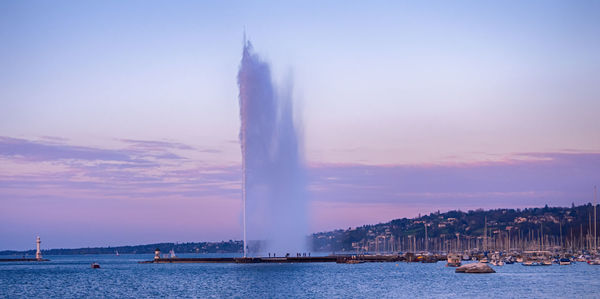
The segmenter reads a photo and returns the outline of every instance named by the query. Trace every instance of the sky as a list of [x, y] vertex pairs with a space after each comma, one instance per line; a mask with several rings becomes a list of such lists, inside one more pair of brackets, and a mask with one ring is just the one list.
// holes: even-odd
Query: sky
[[293, 80], [297, 124], [304, 134], [304, 153], [309, 175], [310, 230], [314, 232], [377, 223], [441, 210], [583, 204], [593, 200], [593, 186], [600, 183], [600, 6], [597, 1], [326, 1], [39, 1], [1, 1], [0, 12], [0, 249], [31, 249], [38, 234], [46, 248], [122, 245], [160, 242], [216, 241], [241, 238], [241, 159], [238, 137], [240, 125], [236, 76], [240, 64], [244, 29], [258, 54], [271, 65], [274, 81]]

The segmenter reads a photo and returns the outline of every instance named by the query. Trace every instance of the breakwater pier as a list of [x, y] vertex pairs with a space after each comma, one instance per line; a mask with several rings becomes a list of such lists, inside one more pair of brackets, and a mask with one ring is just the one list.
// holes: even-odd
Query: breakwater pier
[[1, 259], [0, 258], [0, 262], [41, 262], [50, 261], [47, 259], [43, 259], [40, 247], [41, 241], [39, 235], [36, 239], [36, 257], [34, 258], [25, 258], [25, 255], [21, 258]]
[[254, 257], [216, 258], [181, 258], [177, 257], [167, 258], [156, 258], [153, 260], [139, 262], [142, 263], [240, 263], [244, 264], [257, 263], [299, 263], [332, 262], [336, 262], [339, 258], [336, 256], [324, 256], [322, 257]]
[[[159, 249], [157, 249], [153, 260], [144, 261], [138, 262], [143, 264], [160, 263], [237, 263], [241, 264], [264, 263], [275, 263], [279, 264], [284, 263], [340, 263], [373, 262], [428, 262], [423, 259], [418, 259], [412, 255], [400, 254], [387, 254], [383, 255], [375, 254], [344, 255], [312, 256], [296, 256], [274, 257], [210, 257], [194, 258], [172, 257], [161, 257]], [[428, 258], [432, 261], [446, 260], [445, 255], [433, 255]]]
[[0, 259], [0, 262], [42, 262], [49, 261], [49, 259], [45, 259], [41, 258], [40, 259], [34, 258], [16, 258], [12, 259]]

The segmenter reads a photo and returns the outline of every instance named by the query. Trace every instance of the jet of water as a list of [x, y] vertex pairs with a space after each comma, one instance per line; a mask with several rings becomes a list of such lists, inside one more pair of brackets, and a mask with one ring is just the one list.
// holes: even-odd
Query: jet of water
[[306, 250], [307, 218], [307, 203], [306, 178], [300, 132], [296, 125], [290, 86], [278, 89], [272, 80], [269, 64], [263, 61], [253, 50], [252, 44], [244, 39], [243, 53], [238, 76], [240, 115], [241, 122], [240, 137], [243, 165], [244, 236], [251, 240], [247, 246], [253, 254], [277, 253], [278, 256], [286, 253], [295, 254]]

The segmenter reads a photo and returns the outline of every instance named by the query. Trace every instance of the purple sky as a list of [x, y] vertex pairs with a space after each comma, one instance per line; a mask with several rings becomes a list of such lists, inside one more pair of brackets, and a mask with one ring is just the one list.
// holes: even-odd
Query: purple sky
[[[0, 186], [3, 207], [0, 211], [2, 248], [29, 248], [31, 235], [45, 235], [47, 247], [95, 246], [170, 241], [218, 240], [240, 237], [240, 165], [215, 166], [190, 158], [195, 152], [204, 151], [185, 144], [164, 141], [116, 140], [120, 147], [104, 148], [72, 145], [66, 140], [45, 137], [36, 140], [2, 137], [0, 141], [0, 160], [2, 167]], [[385, 221], [400, 217], [410, 217], [439, 210], [537, 206], [581, 204], [592, 200], [592, 186], [597, 179], [600, 166], [600, 153], [565, 152], [561, 153], [517, 153], [498, 161], [449, 164], [377, 165], [312, 163], [309, 168], [311, 231], [318, 231]]]
[[596, 1], [431, 1], [419, 3], [396, 1], [347, 2], [277, 1], [99, 1], [0, 1], [0, 207], [0, 249], [32, 249], [36, 234], [41, 236], [45, 248], [232, 239], [241, 239], [239, 117], [236, 78], [241, 57], [243, 27], [260, 55], [270, 64], [276, 83], [292, 77], [297, 121], [304, 133], [304, 152], [310, 175], [311, 232], [367, 224], [441, 210], [579, 204], [593, 200], [593, 184], [600, 184], [600, 3]]

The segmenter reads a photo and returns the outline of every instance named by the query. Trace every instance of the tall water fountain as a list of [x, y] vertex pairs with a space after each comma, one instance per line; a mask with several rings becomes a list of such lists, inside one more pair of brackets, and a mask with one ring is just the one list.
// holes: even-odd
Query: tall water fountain
[[280, 89], [272, 80], [269, 64], [263, 61], [253, 50], [251, 43], [244, 39], [243, 55], [238, 75], [240, 114], [241, 121], [240, 140], [242, 155], [243, 180], [242, 187], [244, 207], [244, 254], [263, 255], [267, 253], [275, 253], [279, 256], [288, 253], [303, 252], [306, 248], [307, 220], [307, 204], [305, 170], [302, 154], [300, 134], [294, 120], [293, 105], [290, 85]]

